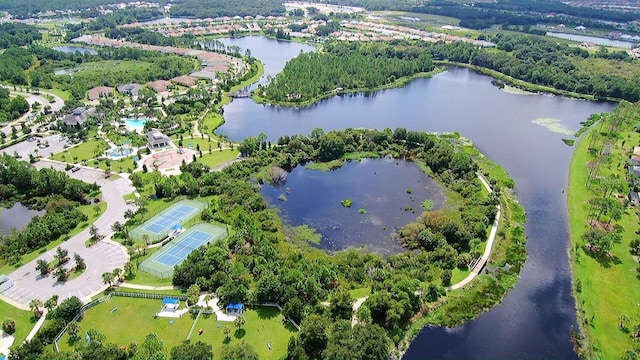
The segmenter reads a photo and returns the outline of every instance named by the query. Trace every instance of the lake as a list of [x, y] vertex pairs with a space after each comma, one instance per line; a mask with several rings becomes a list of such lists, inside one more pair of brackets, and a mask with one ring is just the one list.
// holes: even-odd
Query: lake
[[31, 220], [36, 215], [42, 216], [46, 211], [31, 210], [19, 202], [8, 208], [0, 208], [0, 235], [9, 235], [13, 229], [18, 231], [22, 230]]
[[66, 53], [77, 53], [75, 52], [84, 53], [82, 54], [87, 53], [93, 55], [98, 54], [97, 50], [81, 46], [77, 46], [73, 45], [75, 46], [57, 46], [52, 48], [55, 50], [60, 51]]
[[[367, 159], [347, 163], [339, 169], [325, 172], [307, 169], [303, 166], [298, 166], [289, 174], [285, 183], [278, 186], [264, 185], [262, 191], [270, 205], [277, 208], [286, 222], [294, 226], [307, 225], [323, 235], [319, 247], [326, 250], [340, 250], [350, 247], [365, 246], [371, 251], [385, 255], [404, 251], [398, 239], [392, 238], [392, 232], [415, 220], [422, 211], [421, 205], [424, 200], [432, 199], [434, 208], [442, 207], [444, 199], [440, 186], [420, 170], [415, 163], [386, 157], [385, 159]], [[350, 199], [354, 202], [350, 208], [344, 207], [340, 202], [345, 199]], [[361, 214], [359, 209], [364, 209], [367, 213]], [[278, 198], [286, 198], [285, 202]]]
[[[256, 104], [250, 98], [236, 99], [225, 107], [225, 124], [218, 130], [235, 140], [265, 132], [272, 143], [285, 134], [308, 134], [318, 126], [326, 130], [363, 127], [368, 128], [404, 127], [411, 130], [446, 132], [460, 132], [472, 141], [487, 157], [503, 166], [515, 180], [517, 196], [527, 212], [526, 232], [528, 257], [518, 283], [502, 303], [473, 321], [454, 329], [424, 328], [405, 354], [405, 359], [576, 359], [570, 340], [570, 328], [575, 322], [575, 306], [571, 291], [571, 276], [567, 253], [568, 237], [566, 194], [569, 163], [574, 149], [562, 143], [562, 138], [569, 138], [591, 114], [610, 111], [615, 104], [571, 99], [558, 96], [530, 94], [512, 94], [491, 85], [491, 78], [463, 68], [452, 68], [429, 79], [418, 79], [401, 88], [379, 91], [371, 94], [336, 96], [306, 108], [298, 109]], [[295, 54], [309, 45], [283, 43], [263, 38], [233, 39], [234, 44], [244, 48], [249, 47], [256, 58], [271, 58], [270, 62], [285, 63], [291, 53]]]
[[598, 45], [617, 47], [625, 48], [629, 49], [633, 47], [634, 43], [628, 41], [616, 40], [605, 38], [574, 34], [566, 33], [547, 32], [545, 35], [570, 40], [581, 42], [591, 42]]

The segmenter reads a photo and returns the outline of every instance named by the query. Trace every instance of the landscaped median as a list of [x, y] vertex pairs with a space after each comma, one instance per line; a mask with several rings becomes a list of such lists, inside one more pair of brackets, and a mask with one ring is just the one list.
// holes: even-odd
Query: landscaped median
[[[636, 208], [627, 206], [627, 197], [629, 186], [626, 182], [628, 169], [626, 165], [634, 146], [640, 145], [640, 134], [634, 131], [640, 112], [640, 105], [623, 103], [611, 114], [605, 114], [577, 144], [570, 168], [568, 200], [571, 241], [570, 253], [573, 273], [573, 288], [576, 301], [579, 331], [573, 334], [576, 349], [582, 357], [602, 359], [637, 359], [635, 339], [640, 335], [640, 284], [637, 258], [630, 253], [636, 250], [629, 244], [639, 236], [635, 232], [638, 227], [638, 213]], [[604, 156], [602, 149], [606, 146], [610, 151]], [[599, 204], [608, 204], [606, 208], [600, 208]]]

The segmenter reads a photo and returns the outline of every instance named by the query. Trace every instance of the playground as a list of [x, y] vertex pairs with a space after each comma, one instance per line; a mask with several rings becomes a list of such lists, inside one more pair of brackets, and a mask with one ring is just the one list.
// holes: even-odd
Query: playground
[[193, 156], [196, 155], [196, 151], [189, 149], [182, 148], [178, 149], [169, 149], [155, 153], [147, 157], [144, 164], [146, 165], [149, 170], [156, 170], [160, 171], [163, 170], [176, 169], [180, 167], [184, 161], [185, 163], [189, 163], [193, 161]]
[[[215, 351], [219, 351], [226, 344], [234, 344], [242, 341], [251, 345], [258, 354], [260, 359], [280, 359], [285, 356], [289, 339], [297, 331], [290, 323], [285, 321], [278, 309], [271, 307], [248, 308], [244, 313], [245, 323], [240, 329], [230, 322], [219, 322], [214, 315], [202, 314], [197, 320], [193, 314], [186, 314], [180, 318], [154, 318], [155, 313], [162, 307], [162, 299], [148, 299], [114, 296], [109, 300], [86, 311], [83, 319], [80, 323], [80, 335], [90, 329], [94, 329], [105, 335], [108, 342], [112, 342], [119, 346], [126, 346], [133, 342], [142, 343], [146, 335], [152, 332], [156, 332], [162, 341], [167, 352], [173, 347], [181, 344], [191, 332], [191, 342], [201, 341], [213, 345]], [[84, 335], [73, 341], [66, 333], [59, 342], [60, 351], [67, 351], [84, 340]], [[231, 328], [230, 336], [227, 340], [224, 329], [227, 325]], [[131, 326], [122, 326], [127, 323]]]

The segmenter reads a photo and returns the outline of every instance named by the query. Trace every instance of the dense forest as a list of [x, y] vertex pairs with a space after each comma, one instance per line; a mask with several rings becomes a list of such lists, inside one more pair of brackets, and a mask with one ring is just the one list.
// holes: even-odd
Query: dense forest
[[0, 86], [0, 124], [12, 120], [16, 119], [28, 111], [31, 108], [25, 98], [21, 96], [17, 96], [13, 98], [9, 98], [9, 90], [8, 90]]
[[170, 10], [172, 16], [181, 17], [191, 17], [200, 18], [230, 16], [252, 16], [261, 15], [266, 16], [271, 15], [275, 16], [284, 15], [285, 9], [281, 1], [277, 0], [182, 0], [177, 2]]
[[0, 237], [0, 261], [14, 263], [20, 259], [20, 255], [27, 253], [42, 247], [61, 236], [67, 234], [81, 222], [87, 220], [87, 216], [78, 209], [79, 204], [84, 204], [90, 192], [98, 189], [97, 185], [85, 183], [79, 180], [71, 179], [64, 172], [45, 168], [38, 171], [30, 164], [5, 154], [0, 157], [0, 205], [9, 206], [18, 201], [32, 208], [40, 210], [47, 210], [43, 217], [35, 216], [23, 231]]
[[339, 87], [346, 91], [361, 89], [368, 89], [390, 84], [401, 78], [434, 70], [430, 55], [409, 43], [404, 43], [395, 45], [378, 43], [338, 42], [327, 42], [323, 47], [323, 52], [315, 52], [303, 53], [288, 62], [282, 72], [270, 80], [266, 88], [259, 87], [257, 91], [259, 96], [264, 96], [269, 100], [284, 102], [307, 102], [331, 93]]
[[[638, 64], [624, 51], [609, 51], [603, 48], [591, 53], [581, 48], [534, 36], [497, 34], [486, 39], [495, 42], [499, 50], [480, 48], [468, 42], [438, 43], [394, 40], [389, 44], [381, 43], [363, 44], [334, 42], [326, 44], [326, 51], [310, 54], [302, 54], [286, 64], [282, 72], [272, 79], [265, 88], [260, 88], [260, 95], [264, 94], [267, 101], [295, 103], [317, 98], [338, 86], [343, 86], [345, 90], [360, 87], [373, 87], [387, 84], [401, 76], [409, 76], [421, 69], [421, 59], [425, 61], [430, 57], [435, 61], [449, 61], [473, 65], [493, 70], [519, 80], [560, 90], [602, 98], [622, 99], [634, 102], [640, 100], [640, 76], [636, 71]], [[358, 55], [347, 58], [339, 57], [352, 51]], [[603, 68], [610, 69], [605, 72], [599, 71]]]
[[[119, 4], [123, 2], [122, 0], [76, 0], [72, 1], [64, 0], [50, 0], [46, 1], [38, 0], [4, 0], [0, 2], [0, 10], [9, 12], [10, 13], [18, 18], [26, 18], [32, 15], [50, 10], [77, 10], [94, 9], [99, 6], [108, 5]], [[161, 5], [165, 4], [169, 1], [163, 0], [153, 0]]]
[[39, 31], [37, 27], [18, 23], [0, 23], [0, 49], [6, 49], [12, 45], [23, 46], [31, 44], [33, 41], [42, 39], [42, 35]]

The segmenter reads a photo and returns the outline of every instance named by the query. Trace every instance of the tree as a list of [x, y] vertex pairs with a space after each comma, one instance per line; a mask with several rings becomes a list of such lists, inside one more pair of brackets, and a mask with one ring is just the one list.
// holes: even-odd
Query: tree
[[58, 305], [58, 295], [53, 295], [51, 298], [47, 299], [44, 303], [44, 307], [50, 312]]
[[32, 299], [29, 304], [29, 307], [32, 312], [36, 318], [40, 318], [43, 312], [39, 309], [43, 306], [43, 304], [41, 300], [36, 298], [37, 299]]
[[618, 318], [618, 325], [619, 329], [624, 330], [626, 329], [630, 321], [630, 317], [628, 315], [624, 314], [620, 314]]
[[163, 343], [156, 333], [151, 333], [146, 336], [144, 341], [140, 345], [138, 351], [135, 358], [142, 360], [142, 359], [149, 360], [161, 360], [166, 359], [166, 356]]
[[285, 304], [283, 308], [283, 315], [288, 318], [299, 324], [302, 319], [304, 310], [304, 305], [301, 300], [297, 297], [293, 297], [288, 301]]
[[188, 300], [187, 300], [190, 305], [194, 305], [198, 302], [200, 291], [200, 286], [197, 284], [192, 284], [187, 290], [187, 296]]
[[67, 332], [71, 338], [72, 339], [77, 340], [79, 336], [78, 337], [80, 330], [80, 326], [79, 322], [75, 321], [71, 321], [67, 326]]
[[230, 339], [231, 329], [231, 327], [227, 325], [223, 328], [223, 330], [226, 339]]
[[240, 359], [245, 360], [257, 360], [259, 359], [258, 355], [251, 345], [247, 344], [244, 341], [240, 343], [223, 346], [220, 357], [220, 360], [236, 360]]
[[57, 261], [58, 265], [59, 266], [63, 264], [68, 260], [67, 256], [69, 251], [60, 247], [59, 247], [56, 248], [56, 253], [54, 256], [54, 257]]
[[322, 353], [326, 348], [328, 340], [327, 329], [329, 326], [329, 320], [316, 314], [312, 314], [305, 318], [302, 322], [299, 334], [299, 338], [300, 344], [309, 358], [310, 359], [322, 359]]
[[184, 343], [175, 347], [171, 351], [171, 360], [209, 360], [213, 359], [213, 348], [211, 344], [207, 344], [201, 341], [196, 342], [195, 344], [190, 344], [187, 340]]
[[38, 259], [36, 263], [36, 270], [40, 272], [41, 275], [45, 275], [49, 273], [49, 265], [47, 261], [43, 259]]
[[66, 323], [70, 322], [75, 316], [79, 314], [83, 306], [82, 302], [77, 296], [73, 296], [62, 301], [50, 314], [51, 318], [60, 320]]
[[238, 329], [239, 330], [243, 327], [246, 321], [243, 315], [238, 315], [234, 321], [234, 324]]
[[78, 253], [74, 253], [74, 260], [76, 264], [75, 269], [77, 270], [75, 271], [83, 270], [86, 268], [86, 264], [84, 260]]
[[66, 269], [63, 267], [61, 266], [57, 268], [56, 269], [53, 274], [56, 279], [58, 282], [62, 282], [66, 281], [68, 277], [68, 273]]
[[113, 276], [113, 280], [114, 282], [118, 282], [121, 280], [121, 276], [123, 273], [123, 269], [121, 268], [115, 268], [112, 272]]
[[344, 319], [350, 319], [352, 316], [353, 300], [349, 292], [345, 289], [338, 289], [331, 295], [330, 302], [329, 311], [333, 320]]
[[104, 284], [108, 285], [108, 287], [111, 287], [114, 280], [114, 276], [112, 272], [106, 272], [102, 274], [102, 279]]
[[124, 225], [117, 221], [112, 224], [111, 229], [114, 233], [118, 233], [123, 232], [125, 228]]
[[94, 242], [100, 241], [104, 236], [100, 234], [98, 228], [93, 224], [92, 224], [89, 230], [89, 232]]
[[135, 270], [136, 268], [135, 264], [133, 262], [129, 261], [125, 263], [124, 268], [124, 272], [126, 277], [131, 276]]
[[206, 293], [203, 299], [207, 307], [210, 307], [209, 303], [213, 300], [213, 295], [209, 293]]
[[2, 330], [8, 334], [12, 335], [15, 331], [15, 328], [16, 324], [14, 319], [8, 318], [2, 321]]

